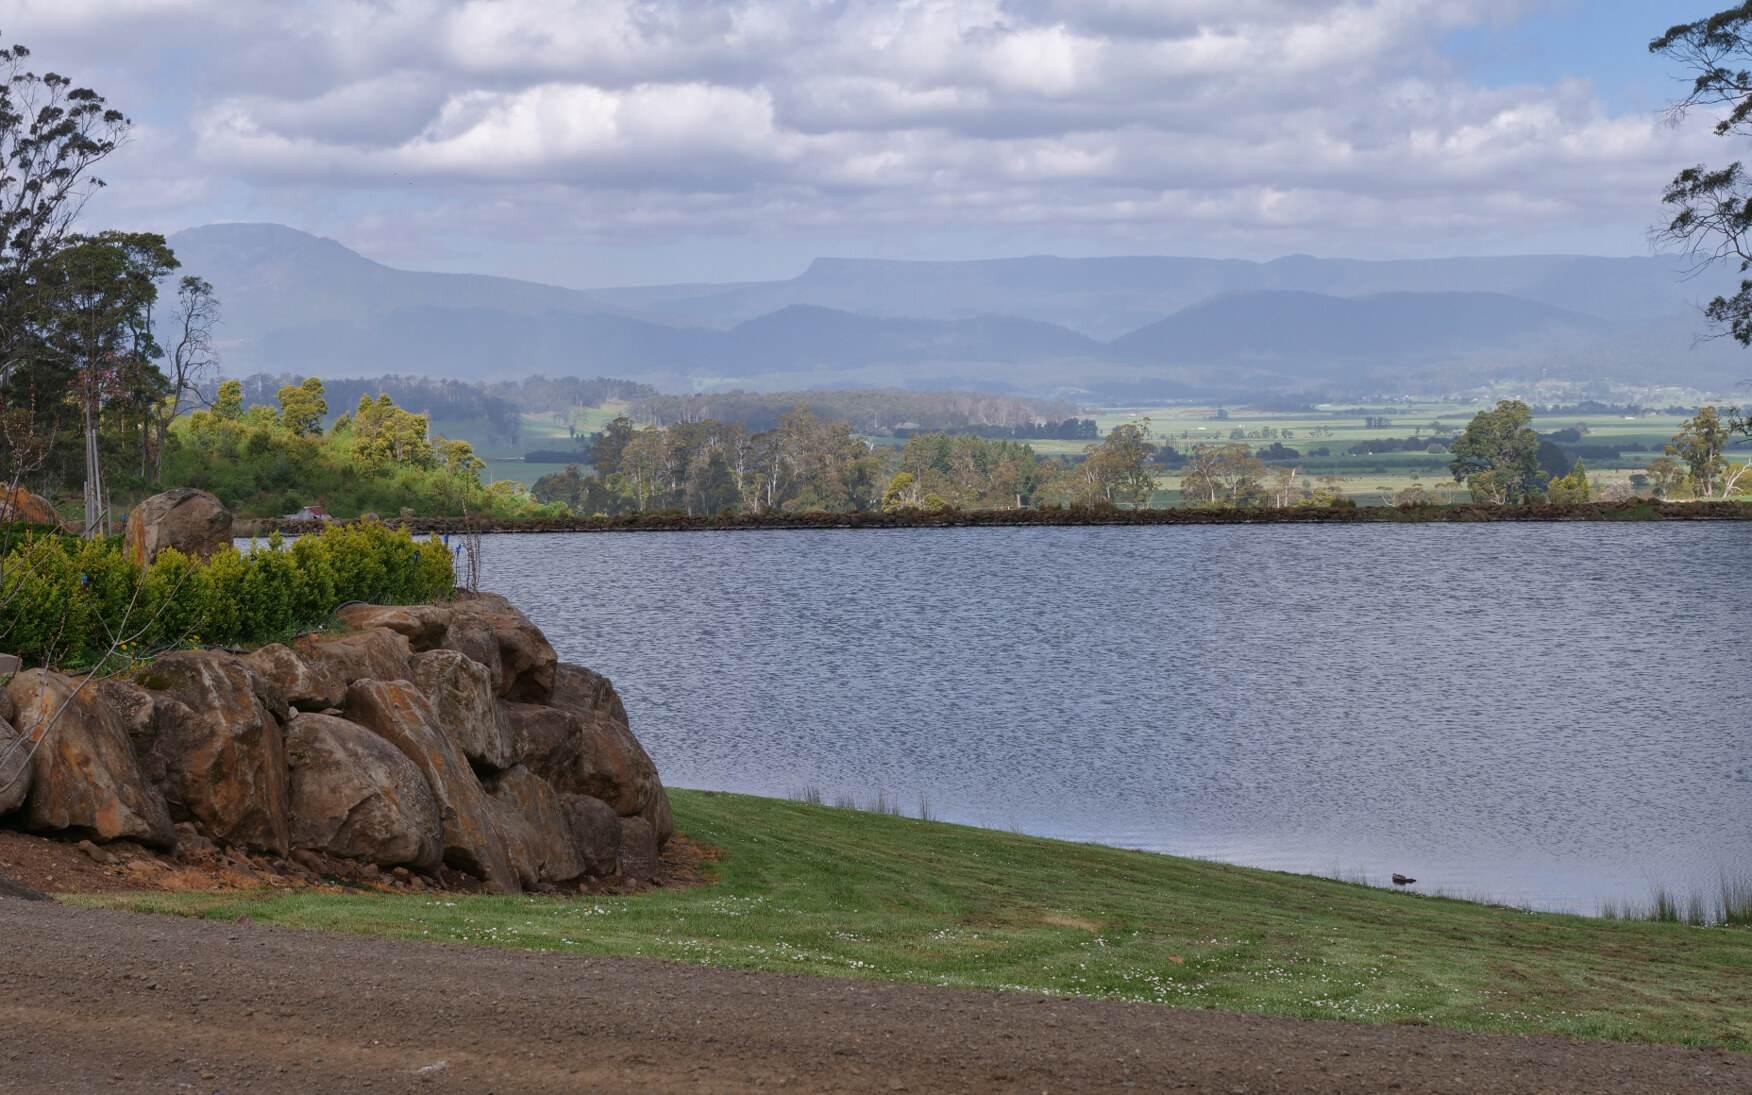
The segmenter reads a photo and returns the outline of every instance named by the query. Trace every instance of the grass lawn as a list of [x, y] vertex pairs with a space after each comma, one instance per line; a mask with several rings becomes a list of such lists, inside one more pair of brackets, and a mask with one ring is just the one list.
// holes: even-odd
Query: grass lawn
[[586, 954], [640, 955], [726, 967], [1125, 999], [1283, 1015], [1727, 1046], [1752, 1051], [1752, 929], [1609, 921], [1515, 911], [1331, 881], [793, 802], [678, 790], [672, 798], [678, 828], [724, 852], [716, 885], [628, 897], [571, 899], [440, 895], [127, 894], [77, 900], [180, 915], [252, 919], [300, 927]]

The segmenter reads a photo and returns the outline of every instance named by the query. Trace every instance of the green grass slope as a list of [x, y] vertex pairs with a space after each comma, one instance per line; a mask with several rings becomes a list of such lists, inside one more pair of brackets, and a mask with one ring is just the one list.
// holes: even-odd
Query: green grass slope
[[715, 885], [613, 898], [334, 895], [141, 894], [82, 899], [161, 913], [256, 920], [307, 928], [587, 954], [637, 955], [726, 967], [1122, 999], [1290, 1016], [1712, 1045], [1752, 1051], [1752, 929], [1624, 922], [1521, 912], [1318, 879], [798, 803], [680, 790], [672, 796], [678, 828], [724, 851]]

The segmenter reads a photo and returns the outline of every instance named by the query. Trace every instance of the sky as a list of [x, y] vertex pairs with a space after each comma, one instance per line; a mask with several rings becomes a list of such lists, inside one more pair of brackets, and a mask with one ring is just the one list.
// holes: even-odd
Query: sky
[[1699, 116], [1674, 126], [1665, 115], [1682, 75], [1645, 48], [1668, 25], [1707, 16], [1726, 0], [784, 0], [0, 0], [0, 41], [28, 45], [33, 65], [95, 88], [135, 121], [131, 140], [103, 170], [110, 187], [86, 211], [93, 226], [167, 231], [218, 221], [273, 221], [334, 238], [375, 259], [402, 267], [500, 274], [580, 287], [791, 277], [813, 257], [978, 258], [1029, 254], [1412, 257], [1539, 252], [1646, 255], [1663, 184], [1683, 165], [1743, 155]]

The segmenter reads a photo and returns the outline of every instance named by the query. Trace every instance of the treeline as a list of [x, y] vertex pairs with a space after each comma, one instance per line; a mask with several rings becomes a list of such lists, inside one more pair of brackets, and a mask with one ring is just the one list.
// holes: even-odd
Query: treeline
[[688, 515], [1016, 508], [1078, 504], [1146, 504], [1155, 487], [1147, 427], [1121, 425], [1075, 461], [1042, 457], [1024, 443], [965, 435], [921, 434], [897, 448], [875, 448], [847, 421], [822, 418], [803, 406], [787, 412], [771, 430], [751, 431], [739, 423], [710, 420], [639, 429], [627, 418], [616, 419], [592, 444], [590, 476], [578, 464], [539, 479], [533, 489], [534, 498], [583, 516], [670, 512]]
[[408, 510], [425, 516], [475, 514], [509, 517], [533, 514], [537, 507], [521, 484], [503, 481], [484, 487], [480, 475], [485, 466], [468, 442], [433, 435], [429, 416], [402, 409], [388, 394], [360, 395], [350, 411], [330, 420], [328, 392], [324, 382], [311, 377], [276, 391], [273, 405], [246, 406], [242, 381], [226, 380], [216, 390], [211, 406], [177, 421], [166, 460], [166, 482], [208, 490], [241, 515], [255, 517], [283, 516], [318, 505], [336, 518], [375, 512], [388, 517]]
[[738, 391], [709, 394], [667, 395], [652, 394], [633, 401], [632, 418], [661, 427], [709, 421], [737, 425], [755, 433], [774, 430], [791, 411], [802, 409], [814, 417], [850, 423], [859, 434], [890, 437], [900, 432], [972, 432], [984, 429], [1031, 429], [1048, 422], [1061, 423], [1074, 417], [1075, 409], [1068, 404], [985, 393], [908, 391], [901, 388], [761, 393]]
[[[537, 375], [520, 380], [486, 383], [412, 376], [387, 375], [373, 378], [337, 378], [323, 382], [335, 407], [349, 407], [366, 397], [386, 395], [399, 406], [416, 410], [435, 420], [483, 422], [487, 439], [515, 444], [521, 436], [521, 414], [598, 407], [609, 401], [631, 401], [653, 397], [657, 392], [647, 384], [610, 378], [548, 377]], [[305, 378], [292, 374], [257, 374], [241, 379], [245, 407], [275, 406], [281, 388], [299, 385]], [[212, 381], [203, 395], [209, 403], [215, 398], [217, 382]]]
[[950, 427], [936, 431], [904, 427], [893, 430], [893, 436], [903, 438], [932, 432], [974, 436], [990, 439], [1019, 440], [1096, 440], [1100, 437], [1097, 419], [1069, 418], [1058, 421], [1048, 420], [1024, 425], [1008, 426], [974, 426]]

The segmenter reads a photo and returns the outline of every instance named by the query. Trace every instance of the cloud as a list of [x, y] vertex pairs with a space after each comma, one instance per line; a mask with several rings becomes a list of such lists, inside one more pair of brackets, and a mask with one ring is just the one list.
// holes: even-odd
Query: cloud
[[[172, 46], [192, 52], [191, 74], [153, 118], [157, 148], [179, 141], [196, 170], [262, 195], [280, 189], [355, 195], [395, 185], [422, 195], [421, 218], [452, 209], [501, 227], [525, 208], [532, 224], [592, 233], [846, 226], [1038, 225], [1072, 232], [1091, 225], [1159, 234], [1187, 226], [1214, 238], [1348, 241], [1390, 223], [1443, 232], [1499, 231], [1646, 208], [1674, 166], [1707, 153], [1696, 127], [1669, 129], [1652, 115], [1610, 116], [1581, 82], [1476, 86], [1439, 51], [1443, 33], [1518, 18], [1538, 0], [312, 0], [299, 4], [234, 0], [0, 0], [0, 26], [24, 41], [39, 37], [137, 85], [142, 56]], [[117, 169], [147, 176], [132, 148]], [[389, 231], [378, 209], [371, 231]]]

